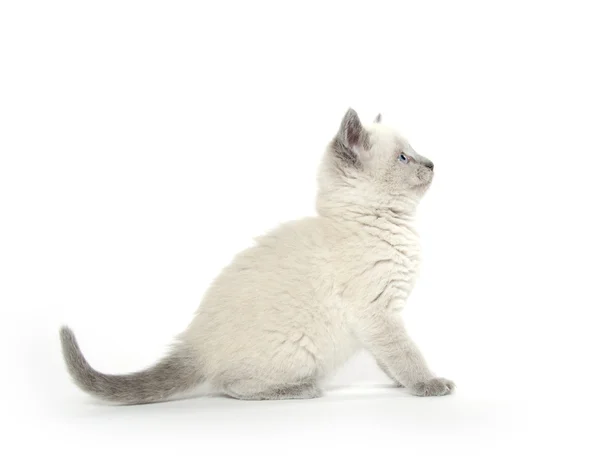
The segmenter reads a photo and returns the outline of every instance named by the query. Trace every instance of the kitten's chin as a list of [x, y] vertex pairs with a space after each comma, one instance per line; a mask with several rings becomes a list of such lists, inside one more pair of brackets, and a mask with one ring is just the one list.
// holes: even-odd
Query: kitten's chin
[[429, 180], [429, 181], [421, 183], [417, 185], [412, 186], [411, 191], [419, 196], [423, 196], [428, 190], [431, 185], [432, 180]]
[[415, 181], [418, 181], [410, 188], [413, 190], [418, 191], [427, 190], [431, 184], [433, 180], [433, 173], [420, 173], [418, 177]]
[[421, 188], [424, 186], [429, 187], [431, 184], [433, 180], [433, 176], [430, 176], [425, 179], [419, 179], [419, 181], [413, 185], [413, 188]]

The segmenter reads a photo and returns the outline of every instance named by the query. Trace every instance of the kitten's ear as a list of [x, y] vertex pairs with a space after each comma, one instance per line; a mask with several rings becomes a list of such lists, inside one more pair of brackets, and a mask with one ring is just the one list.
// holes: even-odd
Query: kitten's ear
[[337, 160], [341, 162], [343, 166], [362, 167], [362, 162], [361, 158], [365, 157], [369, 144], [369, 138], [367, 133], [361, 123], [357, 113], [354, 109], [350, 108], [346, 113], [342, 121], [338, 132], [333, 142], [332, 148]]
[[376, 117], [374, 121], [376, 123], [381, 123], [382, 119], [382, 116], [380, 112]]
[[350, 108], [346, 113], [343, 119], [337, 136], [341, 142], [351, 149], [354, 149], [361, 145], [363, 145], [366, 138], [366, 133], [359, 118], [357, 113], [354, 109]]

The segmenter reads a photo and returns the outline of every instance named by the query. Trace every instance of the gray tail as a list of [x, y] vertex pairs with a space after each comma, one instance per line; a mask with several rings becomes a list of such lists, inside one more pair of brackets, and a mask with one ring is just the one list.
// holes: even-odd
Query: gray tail
[[63, 354], [68, 370], [74, 381], [82, 390], [104, 400], [124, 404], [139, 404], [163, 401], [176, 394], [192, 388], [203, 381], [203, 377], [199, 370], [198, 363], [190, 352], [180, 347], [153, 366], [145, 370], [125, 375], [109, 375], [98, 372], [90, 366], [84, 357], [77, 343], [74, 333], [67, 327], [62, 327], [60, 332]]

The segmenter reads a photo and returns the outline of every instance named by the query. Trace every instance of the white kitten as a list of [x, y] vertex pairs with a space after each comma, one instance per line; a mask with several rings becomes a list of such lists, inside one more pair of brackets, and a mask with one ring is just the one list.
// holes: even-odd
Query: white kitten
[[346, 361], [360, 346], [369, 350], [389, 377], [415, 394], [425, 396], [450, 394], [454, 388], [453, 382], [432, 375], [417, 347], [407, 334], [399, 315], [413, 287], [419, 264], [419, 241], [412, 224], [416, 207], [432, 181], [433, 164], [413, 150], [406, 140], [380, 122], [379, 115], [373, 125], [363, 126], [354, 110], [350, 109], [344, 117], [339, 131], [326, 150], [319, 175], [318, 216], [288, 223], [258, 239], [255, 246], [239, 254], [209, 288], [193, 321], [181, 335], [168, 356], [149, 369], [128, 375], [105, 375], [91, 368], [82, 355], [72, 332], [67, 327], [60, 329], [63, 351], [70, 374], [82, 389], [105, 400], [128, 404], [157, 402], [204, 382], [233, 397], [246, 400], [309, 398], [321, 396], [320, 382]]

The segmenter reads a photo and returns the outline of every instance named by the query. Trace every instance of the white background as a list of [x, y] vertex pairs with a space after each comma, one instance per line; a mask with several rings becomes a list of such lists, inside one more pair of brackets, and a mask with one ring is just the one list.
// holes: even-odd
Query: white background
[[[335, 464], [350, 458], [366, 464], [535, 464], [568, 460], [570, 464], [597, 464], [598, 383], [598, 237], [600, 92], [598, 12], [594, 1], [410, 2], [233, 2], [3, 1], [0, 7], [0, 289], [3, 425], [7, 428], [0, 454], [14, 464], [60, 460], [62, 464], [227, 464], [227, 460], [284, 464]], [[405, 312], [406, 323], [436, 372], [457, 382], [455, 396], [422, 400], [392, 387], [367, 355], [360, 355], [336, 376], [326, 397], [317, 400], [249, 403], [215, 396], [137, 407], [112, 407], [91, 400], [68, 381], [59, 350], [57, 329], [64, 322], [73, 327], [92, 366], [107, 372], [134, 371], [152, 363], [190, 319], [211, 279], [254, 237], [284, 221], [314, 214], [317, 162], [349, 105], [368, 121], [379, 112], [408, 136], [415, 149], [436, 162], [436, 180], [421, 206], [419, 222], [425, 256], [421, 278]]]

